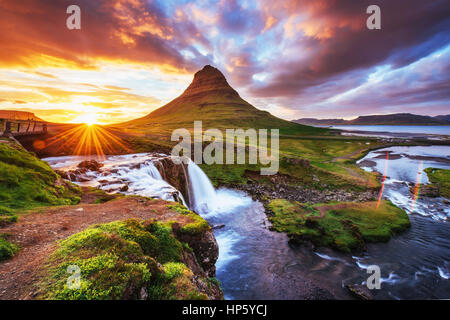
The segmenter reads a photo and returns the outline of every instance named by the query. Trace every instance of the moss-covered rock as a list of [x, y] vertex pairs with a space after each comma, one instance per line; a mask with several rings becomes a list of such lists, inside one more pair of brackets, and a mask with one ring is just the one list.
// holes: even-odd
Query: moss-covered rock
[[167, 205], [167, 207], [188, 218], [188, 222], [181, 224], [177, 222], [172, 223], [172, 229], [178, 239], [184, 243], [188, 244], [195, 254], [200, 265], [210, 277], [214, 277], [216, 269], [215, 264], [218, 258], [218, 246], [216, 240], [208, 223], [208, 222], [199, 215], [195, 213], [178, 203]]
[[[207, 285], [209, 277], [198, 264], [191, 249], [176, 238], [172, 230], [172, 223], [164, 223], [153, 221], [141, 221], [133, 219], [118, 221], [106, 224], [95, 225], [60, 242], [57, 250], [53, 253], [43, 271], [44, 277], [38, 285], [40, 291], [38, 297], [42, 299], [198, 299], [213, 299], [222, 298], [220, 287]], [[69, 266], [77, 266], [80, 271], [80, 287], [76, 289], [70, 289], [66, 281], [70, 275], [67, 271]]]
[[173, 203], [175, 204], [167, 205], [167, 207], [181, 214], [188, 216], [192, 221], [182, 226], [179, 230], [179, 232], [184, 233], [190, 234], [192, 235], [201, 234], [206, 231], [211, 230], [211, 228], [206, 220], [199, 215], [188, 209], [184, 206], [178, 203]]
[[268, 208], [273, 214], [269, 218], [273, 224], [274, 229], [281, 232], [286, 232], [292, 242], [301, 243], [308, 240], [317, 246], [327, 246], [341, 251], [348, 252], [355, 250], [364, 250], [366, 242], [386, 242], [395, 234], [410, 227], [410, 222], [407, 213], [386, 200], [382, 201], [377, 209], [376, 202], [353, 203], [349, 202], [344, 203], [307, 205], [280, 199], [269, 202]]
[[[426, 188], [432, 188], [437, 191], [433, 194], [435, 195], [447, 198], [450, 198], [450, 169], [427, 168], [423, 171], [425, 171], [431, 183], [431, 187], [429, 184]], [[426, 191], [425, 193], [421, 189], [420, 195], [428, 196]]]

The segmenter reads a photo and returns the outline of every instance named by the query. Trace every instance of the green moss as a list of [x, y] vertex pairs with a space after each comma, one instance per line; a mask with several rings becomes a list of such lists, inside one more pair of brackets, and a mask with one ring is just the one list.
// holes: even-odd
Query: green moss
[[16, 209], [31, 208], [36, 206], [49, 205], [64, 205], [75, 204], [80, 201], [81, 189], [73, 184], [59, 180], [59, 176], [53, 171], [47, 163], [36, 158], [34, 154], [30, 153], [19, 147], [14, 147], [5, 143], [0, 143], [0, 205], [4, 207]]
[[194, 286], [192, 281], [193, 275], [192, 271], [182, 263], [170, 262], [163, 265], [163, 272], [156, 278], [155, 285], [149, 290], [149, 294], [152, 299], [157, 299], [172, 300], [176, 299], [181, 300], [203, 300], [207, 299], [206, 294], [198, 291], [198, 289]]
[[0, 234], [0, 261], [2, 261], [11, 258], [18, 250], [19, 252], [19, 247], [16, 245], [6, 240], [6, 235], [4, 235]]
[[[89, 299], [138, 299], [143, 289], [147, 294], [149, 299], [168, 299], [195, 298], [202, 299], [208, 296], [199, 291], [192, 281], [193, 273], [182, 263], [183, 245], [172, 235], [170, 225], [152, 221], [144, 223], [135, 219], [120, 221], [93, 226], [60, 242], [58, 248], [51, 256], [44, 272], [45, 276], [39, 285], [42, 289], [39, 297], [46, 299], [73, 299], [78, 300]], [[67, 268], [73, 265], [79, 266], [80, 272], [80, 289], [70, 289], [67, 284], [68, 277]]]
[[184, 233], [193, 234], [199, 234], [211, 229], [207, 221], [202, 218], [202, 217], [195, 213], [192, 212], [187, 215], [194, 221], [183, 226], [180, 230], [180, 232]]
[[432, 184], [434, 186], [438, 188], [439, 190], [439, 195], [446, 198], [450, 198], [450, 171], [449, 169], [427, 168], [424, 170], [427, 174], [428, 178]]
[[171, 280], [182, 275], [183, 273], [188, 271], [188, 268], [182, 263], [173, 262], [169, 262], [163, 265], [164, 269], [164, 272], [163, 277], [168, 280]]
[[166, 207], [175, 211], [181, 214], [187, 214], [192, 212], [189, 209], [177, 202], [173, 204], [166, 205]]
[[218, 287], [221, 287], [221, 283], [220, 282], [217, 278], [213, 277], [209, 277], [211, 278], [208, 278], [208, 285], [214, 285]]
[[195, 234], [199, 234], [211, 229], [207, 221], [197, 214], [191, 211], [184, 206], [178, 203], [174, 203], [176, 204], [167, 205], [167, 207], [181, 214], [189, 216], [193, 222], [188, 223], [180, 228], [180, 232], [194, 235]]
[[282, 199], [278, 199], [270, 202], [267, 207], [274, 213], [270, 218], [275, 230], [287, 233], [292, 241], [300, 243], [304, 241], [310, 241], [317, 246], [328, 246], [344, 252], [349, 252], [353, 250], [362, 250], [365, 246], [365, 242], [384, 242], [389, 240], [393, 235], [410, 227], [409, 219], [406, 213], [388, 201], [383, 201], [377, 210], [375, 202], [355, 203], [339, 203], [332, 205], [327, 205], [325, 216], [321, 217], [318, 208], [325, 205], [317, 205], [311, 206], [289, 201]]

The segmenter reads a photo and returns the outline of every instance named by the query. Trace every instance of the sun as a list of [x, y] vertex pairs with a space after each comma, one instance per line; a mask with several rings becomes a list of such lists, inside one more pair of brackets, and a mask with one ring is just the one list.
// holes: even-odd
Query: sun
[[77, 117], [72, 121], [75, 123], [83, 123], [89, 126], [93, 125], [94, 124], [99, 124], [97, 115], [92, 113], [87, 113], [89, 114], [84, 114]]

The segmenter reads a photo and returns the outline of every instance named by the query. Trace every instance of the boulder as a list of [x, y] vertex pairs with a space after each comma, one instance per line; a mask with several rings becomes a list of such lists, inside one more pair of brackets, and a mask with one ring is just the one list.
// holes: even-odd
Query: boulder
[[373, 300], [373, 296], [369, 289], [365, 285], [353, 284], [346, 284], [345, 287], [355, 298], [362, 300]]
[[[419, 196], [430, 197], [439, 197], [440, 195], [439, 187], [435, 185], [429, 184], [427, 185], [421, 185], [420, 187]], [[410, 192], [414, 194], [415, 190], [415, 185], [412, 185], [410, 188]]]
[[92, 171], [99, 171], [100, 168], [104, 166], [103, 164], [98, 162], [95, 160], [87, 160], [80, 162], [77, 167], [79, 168], [83, 168]]

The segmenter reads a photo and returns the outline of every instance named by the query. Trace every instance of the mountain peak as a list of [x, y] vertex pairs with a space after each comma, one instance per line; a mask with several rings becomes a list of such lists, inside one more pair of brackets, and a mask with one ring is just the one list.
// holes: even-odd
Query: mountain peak
[[203, 68], [195, 73], [194, 78], [192, 82], [182, 95], [182, 97], [187, 97], [202, 96], [208, 94], [212, 92], [217, 93], [228, 95], [239, 96], [237, 92], [229, 85], [225, 77], [222, 72], [218, 69], [210, 65], [205, 65]]

